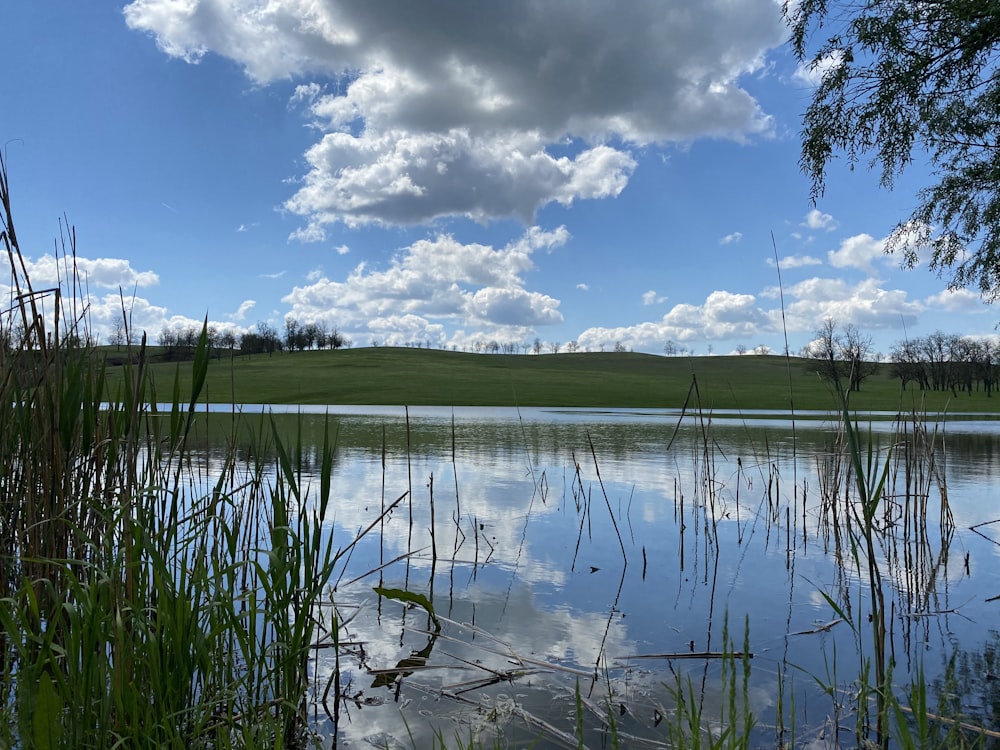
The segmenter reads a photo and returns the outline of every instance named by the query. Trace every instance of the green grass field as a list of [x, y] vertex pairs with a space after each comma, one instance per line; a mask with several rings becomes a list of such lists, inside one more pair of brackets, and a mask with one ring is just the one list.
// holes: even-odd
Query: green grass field
[[[328, 351], [285, 352], [231, 357], [226, 353], [211, 362], [203, 399], [215, 403], [270, 404], [509, 406], [639, 407], [672, 408], [700, 406], [704, 409], [739, 409], [824, 410], [837, 408], [832, 384], [818, 376], [815, 361], [769, 356], [666, 357], [632, 353], [593, 353], [526, 355], [475, 354], [423, 349], [381, 347]], [[861, 391], [851, 394], [851, 407], [860, 410], [899, 411], [1000, 412], [1000, 398], [982, 393], [921, 392], [911, 384], [905, 392], [886, 366], [864, 381]], [[169, 400], [176, 373], [180, 375], [182, 393], [189, 388], [191, 363], [157, 362], [157, 350], [151, 347], [151, 371], [159, 400]], [[108, 350], [109, 361], [121, 360], [124, 354]], [[700, 402], [691, 388], [695, 382]]]

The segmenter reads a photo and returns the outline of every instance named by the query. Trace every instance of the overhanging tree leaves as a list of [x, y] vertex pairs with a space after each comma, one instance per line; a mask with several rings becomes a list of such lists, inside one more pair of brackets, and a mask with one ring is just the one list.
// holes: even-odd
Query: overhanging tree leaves
[[[921, 246], [931, 248], [931, 267], [940, 273], [951, 272], [951, 285], [975, 287], [993, 301], [1000, 297], [1000, 20], [1000, 0], [785, 0], [784, 13], [791, 27], [791, 41], [797, 58], [824, 74], [803, 119], [801, 166], [811, 180], [814, 201], [824, 193], [827, 166], [837, 154], [843, 154], [852, 168], [860, 162], [880, 171], [882, 185], [888, 188], [913, 160], [927, 158], [937, 181], [918, 192], [917, 205], [908, 221], [900, 222], [889, 241], [889, 249], [902, 252], [905, 264], [916, 265]], [[814, 36], [823, 40], [814, 49]]]

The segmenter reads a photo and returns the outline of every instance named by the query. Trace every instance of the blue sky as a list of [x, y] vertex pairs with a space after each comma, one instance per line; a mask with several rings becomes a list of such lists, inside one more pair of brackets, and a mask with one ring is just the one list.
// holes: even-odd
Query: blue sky
[[758, 348], [801, 350], [827, 318], [863, 329], [883, 354], [896, 342], [935, 331], [995, 336], [995, 312], [972, 291], [953, 291], [924, 265], [910, 271], [882, 252], [883, 240], [913, 207], [914, 193], [930, 179], [919, 158], [891, 192], [879, 189], [877, 175], [833, 165], [824, 197], [814, 206], [798, 163], [798, 133], [812, 84], [785, 47], [786, 28], [774, 0], [615, 3], [578, 0], [503, 3], [307, 0], [151, 0], [74, 2], [7, 3], [0, 35], [8, 66], [0, 81], [0, 140], [4, 143], [19, 239], [36, 288], [57, 279], [53, 250], [63, 215], [76, 227], [78, 257], [94, 332], [106, 338], [125, 301], [134, 328], [150, 334], [202, 321], [241, 331], [265, 321], [281, 330], [287, 317], [334, 326], [358, 345], [418, 343], [472, 350], [478, 342], [576, 342], [580, 350], [612, 349], [617, 341], [635, 350], [662, 354], [666, 340], [700, 355]]

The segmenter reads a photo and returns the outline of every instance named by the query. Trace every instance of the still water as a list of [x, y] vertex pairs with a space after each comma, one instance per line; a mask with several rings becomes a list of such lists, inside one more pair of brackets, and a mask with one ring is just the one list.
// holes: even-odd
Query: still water
[[[325, 423], [337, 441], [332, 509], [324, 523], [345, 550], [369, 526], [333, 577], [325, 622], [339, 615], [339, 659], [328, 638], [315, 652], [316, 720], [330, 747], [427, 747], [439, 736], [451, 747], [476, 737], [489, 747], [498, 733], [513, 746], [559, 747], [571, 742], [581, 708], [587, 746], [602, 747], [610, 715], [623, 745], [667, 747], [667, 727], [677, 716], [676, 685], [701, 707], [704, 725], [718, 734], [751, 711], [758, 746], [853, 747], [861, 650], [871, 656], [867, 567], [854, 564], [847, 525], [856, 492], [836, 451], [837, 419], [826, 414], [683, 414], [668, 411], [468, 408], [332, 407], [274, 417], [280, 421], [299, 420], [305, 468], [318, 458]], [[968, 718], [997, 730], [1000, 604], [1000, 424], [969, 415], [916, 426], [871, 414], [860, 425], [876, 462], [890, 461], [888, 498], [876, 518], [894, 680], [901, 695], [919, 668], [935, 688], [952, 658]], [[375, 586], [427, 596], [436, 619], [415, 599], [379, 597]], [[746, 647], [753, 657], [726, 662], [719, 654]], [[739, 718], [730, 717], [729, 696], [736, 690]], [[217, 448], [208, 446], [204, 458], [210, 466]], [[251, 422], [261, 408], [243, 408]], [[738, 676], [727, 690], [726, 669]]]

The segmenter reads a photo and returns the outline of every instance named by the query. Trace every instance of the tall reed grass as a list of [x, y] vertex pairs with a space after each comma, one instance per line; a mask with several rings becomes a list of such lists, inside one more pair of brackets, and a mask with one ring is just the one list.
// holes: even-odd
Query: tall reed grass
[[[852, 413], [846, 392], [836, 381], [836, 395], [840, 405], [840, 430], [827, 458], [819, 467], [822, 529], [834, 558], [841, 566], [837, 593], [820, 592], [831, 608], [851, 629], [862, 668], [852, 678], [855, 742], [861, 747], [894, 748], [994, 748], [1000, 735], [994, 728], [963, 720], [961, 701], [953, 702], [948, 688], [936, 692], [940, 707], [934, 712], [920, 649], [912, 646], [923, 639], [913, 634], [914, 624], [941, 614], [957, 614], [957, 610], [937, 610], [934, 605], [938, 582], [947, 576], [947, 562], [955, 528], [941, 459], [943, 438], [938, 425], [919, 405], [900, 413], [892, 431], [881, 443], [871, 430], [863, 432]], [[909, 685], [898, 685], [894, 679], [898, 638], [912, 661]], [[834, 675], [812, 677], [832, 696], [840, 695]], [[938, 538], [927, 533], [937, 511]], [[946, 668], [945, 684], [952, 667]]]
[[193, 387], [183, 395], [176, 379], [171, 394], [154, 393], [144, 374], [145, 338], [127, 360], [125, 377], [113, 392], [108, 385], [108, 367], [91, 344], [87, 311], [73, 308], [78, 297], [75, 234], [67, 227], [58, 261], [65, 275], [57, 288], [35, 289], [15, 231], [6, 165], [0, 160], [1, 241], [10, 266], [11, 301], [0, 319], [0, 681], [0, 746], [26, 748], [184, 747], [188, 748], [301, 747], [308, 743], [309, 656], [319, 628], [318, 607], [338, 555], [322, 522], [330, 502], [333, 448], [329, 433], [323, 449], [318, 491], [303, 486], [297, 447], [262, 429], [251, 461], [237, 461], [231, 448], [211, 482], [192, 457], [190, 442], [209, 357], [204, 329], [195, 354]]

